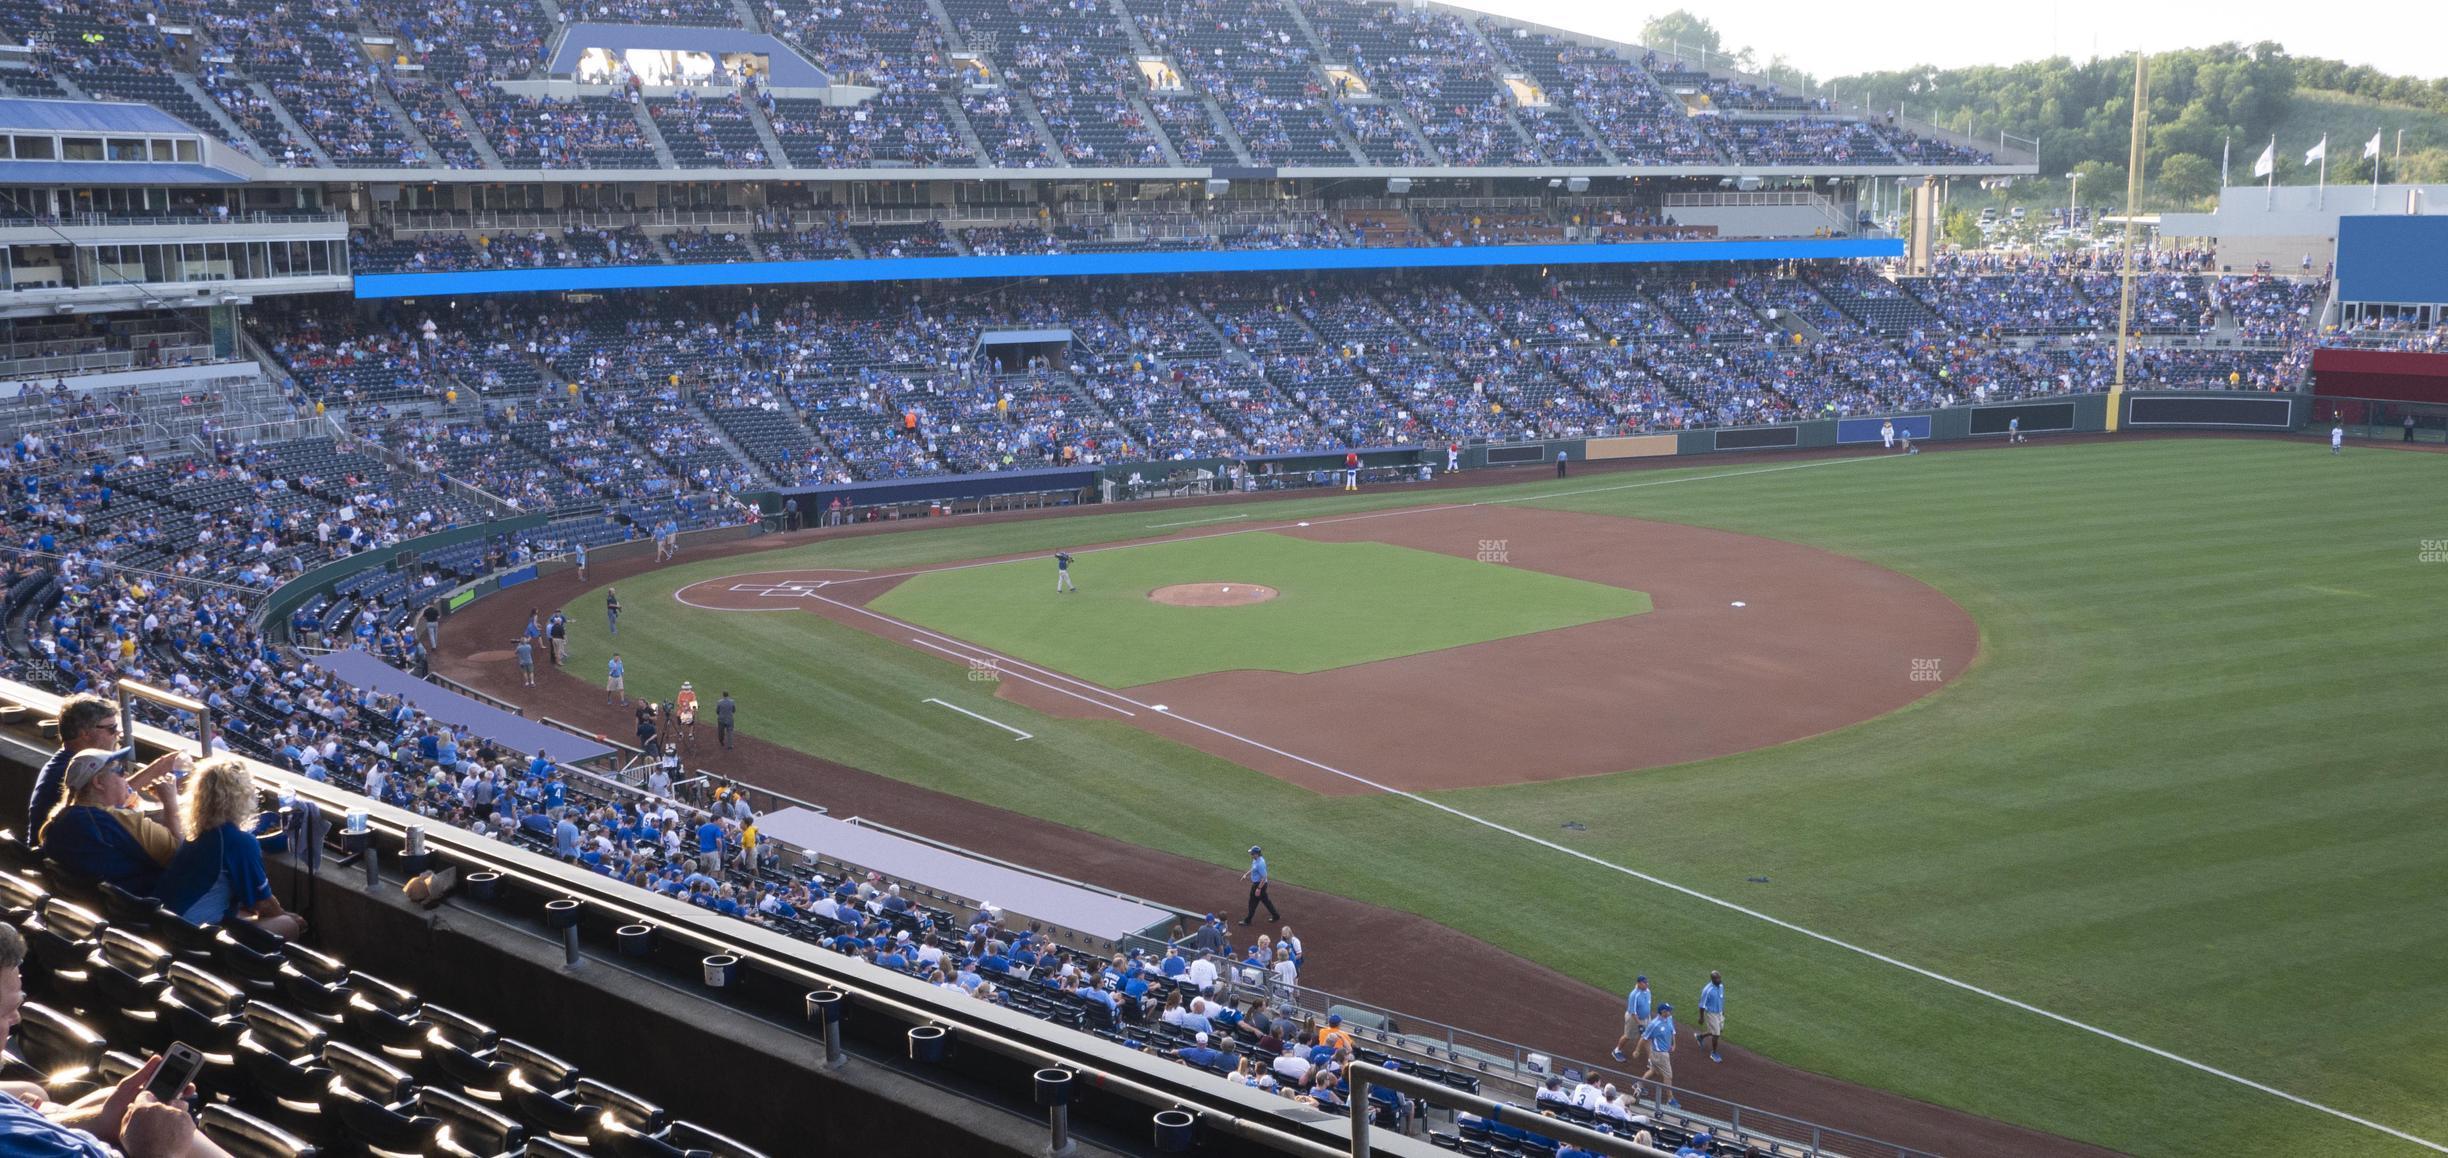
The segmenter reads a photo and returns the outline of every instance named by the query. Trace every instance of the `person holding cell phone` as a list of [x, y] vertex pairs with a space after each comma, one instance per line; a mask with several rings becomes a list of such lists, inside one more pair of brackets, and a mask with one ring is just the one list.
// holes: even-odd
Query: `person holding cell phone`
[[235, 757], [223, 756], [203, 761], [189, 778], [184, 798], [183, 829], [189, 837], [170, 860], [155, 895], [171, 910], [195, 925], [212, 925], [240, 919], [281, 937], [294, 937], [305, 928], [301, 918], [284, 910], [270, 887], [254, 826], [260, 800], [247, 764]]
[[[46, 857], [73, 873], [110, 883], [142, 896], [154, 896], [164, 868], [186, 841], [181, 816], [178, 774], [187, 760], [182, 753], [169, 753], [131, 772], [132, 747], [113, 750], [87, 749], [69, 760], [64, 776], [65, 800], [44, 825], [40, 836]], [[148, 797], [160, 807], [151, 813], [139, 809], [140, 800]]]
[[[227, 1152], [201, 1133], [180, 1101], [195, 1093], [189, 1082], [202, 1060], [197, 1050], [176, 1042], [163, 1055], [151, 1059], [114, 1087], [99, 1089], [72, 1103], [51, 1102], [41, 1086], [23, 1082], [0, 1082], [0, 1154], [47, 1158], [227, 1158]], [[0, 1042], [16, 1027], [24, 997], [21, 969], [26, 957], [26, 944], [16, 929], [0, 924]]]

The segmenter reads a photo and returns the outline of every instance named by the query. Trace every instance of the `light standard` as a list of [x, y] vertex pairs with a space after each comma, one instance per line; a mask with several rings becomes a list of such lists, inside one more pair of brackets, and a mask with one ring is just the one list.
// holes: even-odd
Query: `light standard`
[[2076, 224], [2078, 203], [2079, 183], [2082, 175], [2076, 171], [2070, 171], [2066, 175], [2070, 182], [2069, 205], [2066, 225], [2070, 231]]

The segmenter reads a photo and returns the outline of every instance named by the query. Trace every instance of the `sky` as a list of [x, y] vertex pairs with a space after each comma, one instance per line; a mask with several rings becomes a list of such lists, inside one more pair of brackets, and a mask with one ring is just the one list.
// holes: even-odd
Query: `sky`
[[2323, 6], [2275, 0], [2178, 1], [2140, 4], [2130, 0], [2017, 0], [2013, 3], [1907, 0], [1880, 6], [1873, 17], [1857, 5], [1791, 0], [1747, 0], [1740, 4], [1674, 3], [1670, 0], [1447, 0], [1506, 17], [1634, 43], [1647, 18], [1683, 7], [1709, 18], [1723, 34], [1725, 51], [1751, 46], [1763, 66], [1776, 54], [1823, 78], [1927, 64], [1945, 67], [2009, 63], [2061, 54], [2077, 58], [2201, 46], [2226, 41], [2278, 41], [2293, 55], [2335, 58], [2396, 74], [2448, 76], [2448, 5], [2435, 0], [2367, 9], [2349, 5], [2366, 15], [2345, 19]]

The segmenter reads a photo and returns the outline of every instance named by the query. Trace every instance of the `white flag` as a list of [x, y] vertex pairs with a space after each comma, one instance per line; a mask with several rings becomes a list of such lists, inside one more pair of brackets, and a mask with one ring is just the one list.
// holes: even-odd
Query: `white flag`
[[2382, 136], [2381, 131], [2376, 130], [2374, 135], [2367, 143], [2362, 155], [2363, 159], [2373, 159], [2380, 155]]
[[2274, 139], [2256, 161], [2252, 173], [2256, 177], [2263, 177], [2271, 175], [2274, 170]]
[[2326, 136], [2324, 135], [2321, 142], [2306, 152], [2303, 163], [2308, 166], [2312, 165], [2325, 159], [2326, 149]]

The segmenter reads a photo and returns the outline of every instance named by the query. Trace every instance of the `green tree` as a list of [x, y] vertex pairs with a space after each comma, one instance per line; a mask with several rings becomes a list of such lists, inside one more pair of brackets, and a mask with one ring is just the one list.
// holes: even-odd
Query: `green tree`
[[2085, 159], [2072, 169], [2081, 176], [2077, 195], [2081, 203], [2096, 206], [2103, 205], [2123, 208], [2126, 193], [2127, 171], [2123, 165]]
[[2162, 200], [2179, 203], [2192, 203], [2211, 196], [2216, 190], [2218, 180], [2216, 166], [2204, 157], [2191, 153], [2177, 153], [2162, 158], [2158, 173], [2158, 191]]
[[1943, 223], [1943, 236], [1947, 242], [1961, 249], [1970, 250], [1979, 249], [1983, 242], [1974, 214], [1968, 209], [1958, 207], [1949, 209]]
[[1642, 41], [1648, 46], [1662, 48], [1678, 45], [1688, 52], [1695, 49], [1712, 54], [1719, 52], [1722, 46], [1721, 34], [1711, 21], [1681, 8], [1646, 21], [1641, 32]]
[[2400, 160], [2393, 158], [2383, 172], [2384, 179], [2392, 183], [2448, 183], [2448, 149], [2431, 148], [2407, 151]]
[[[2127, 154], [2131, 113], [2132, 58], [2121, 56], [2079, 62], [2063, 57], [2007, 65], [1945, 70], [1922, 67], [1836, 79], [1832, 84], [1843, 97], [1878, 112], [1902, 107], [1909, 116], [1977, 137], [1992, 137], [2000, 130], [2041, 141], [2042, 164], [2053, 173], [2090, 161], [2121, 166]], [[2332, 62], [2296, 61], [2279, 44], [2264, 42], [2249, 46], [2231, 43], [2165, 53], [2152, 57], [2151, 142], [2154, 156], [2189, 154], [2213, 160], [2227, 136], [2242, 141], [2263, 137], [2288, 114], [2297, 84], [2358, 82], [2351, 70]], [[2389, 81], [2375, 76], [2368, 83], [2385, 90]]]

